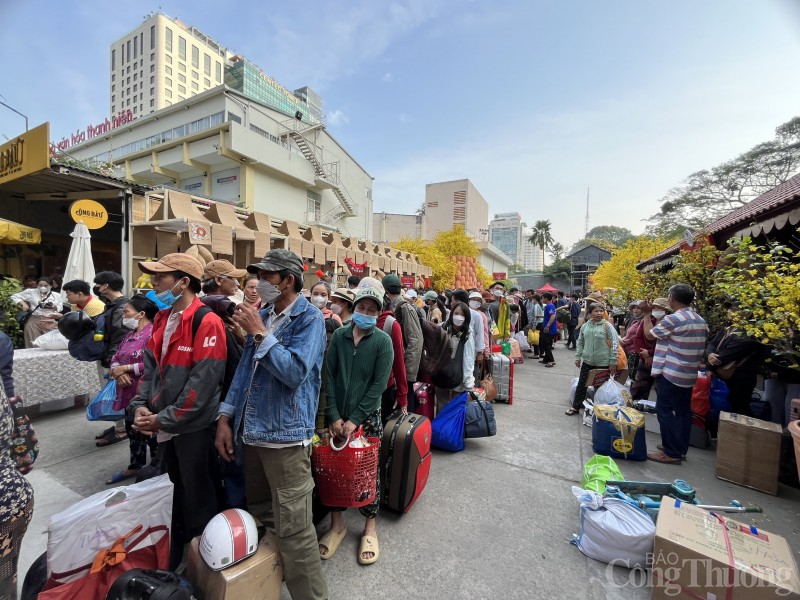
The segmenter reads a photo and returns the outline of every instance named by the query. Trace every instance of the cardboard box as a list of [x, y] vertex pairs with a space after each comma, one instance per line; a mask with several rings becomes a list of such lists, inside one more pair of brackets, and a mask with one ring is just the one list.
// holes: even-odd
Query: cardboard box
[[727, 412], [720, 413], [716, 458], [716, 477], [722, 479], [774, 495], [778, 494], [778, 480], [782, 427], [777, 424]]
[[199, 537], [195, 537], [190, 544], [187, 576], [199, 596], [206, 600], [279, 600], [283, 577], [283, 566], [274, 537], [267, 534], [262, 539], [255, 554], [247, 559], [221, 571], [213, 571], [207, 567], [199, 552]]
[[779, 536], [664, 496], [658, 515], [652, 565], [653, 600], [672, 599], [705, 599], [762, 600], [778, 598], [800, 600], [800, 579], [791, 549], [785, 539]]

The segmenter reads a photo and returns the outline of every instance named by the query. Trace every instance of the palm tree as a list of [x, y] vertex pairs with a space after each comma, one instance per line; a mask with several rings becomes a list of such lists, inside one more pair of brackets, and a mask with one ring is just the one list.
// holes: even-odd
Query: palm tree
[[532, 235], [529, 237], [528, 242], [540, 248], [542, 252], [543, 264], [543, 269], [545, 264], [545, 259], [544, 254], [547, 247], [552, 245], [554, 242], [551, 232], [552, 223], [548, 220], [540, 220], [535, 223], [532, 231]]

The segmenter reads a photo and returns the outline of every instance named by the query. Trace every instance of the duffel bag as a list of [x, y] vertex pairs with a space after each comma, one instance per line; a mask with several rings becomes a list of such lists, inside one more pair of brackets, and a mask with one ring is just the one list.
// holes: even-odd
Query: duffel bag
[[474, 438], [487, 437], [496, 435], [496, 421], [492, 404], [486, 401], [476, 400], [477, 401], [467, 403], [467, 407], [465, 421], [465, 438]]

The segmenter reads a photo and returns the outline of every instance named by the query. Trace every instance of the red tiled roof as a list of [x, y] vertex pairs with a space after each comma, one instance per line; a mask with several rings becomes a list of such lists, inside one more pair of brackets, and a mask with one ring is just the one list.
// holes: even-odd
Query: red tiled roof
[[[712, 235], [732, 228], [736, 226], [743, 226], [757, 220], [762, 216], [796, 199], [800, 200], [800, 173], [772, 189], [757, 197], [745, 205], [732, 211], [716, 220], [701, 231]], [[677, 253], [683, 241], [679, 241], [655, 255], [639, 263], [637, 269], [662, 260]]]

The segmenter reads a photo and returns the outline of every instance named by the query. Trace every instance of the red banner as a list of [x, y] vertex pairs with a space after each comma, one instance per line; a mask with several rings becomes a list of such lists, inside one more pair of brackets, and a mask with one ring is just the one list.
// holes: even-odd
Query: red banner
[[408, 288], [413, 288], [415, 283], [415, 277], [413, 276], [401, 276], [401, 283], [403, 287]]
[[495, 281], [501, 281], [506, 279], [507, 277], [507, 273], [505, 272], [494, 272], [493, 271], [492, 276]]
[[347, 264], [352, 275], [359, 277], [363, 277], [365, 274], [366, 267], [368, 263], [367, 262], [361, 263], [356, 263], [350, 258], [346, 258], [345, 261]]

